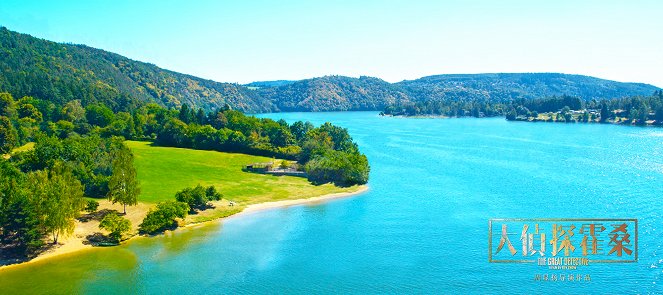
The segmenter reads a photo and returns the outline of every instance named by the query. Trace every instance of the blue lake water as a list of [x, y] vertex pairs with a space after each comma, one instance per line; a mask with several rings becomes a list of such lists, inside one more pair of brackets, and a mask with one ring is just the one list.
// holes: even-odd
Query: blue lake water
[[[542, 293], [663, 293], [663, 129], [591, 124], [569, 124], [508, 122], [503, 119], [415, 119], [379, 117], [375, 112], [343, 112], [339, 113], [286, 113], [260, 115], [289, 121], [308, 120], [318, 125], [327, 121], [347, 128], [369, 159], [371, 166], [370, 190], [362, 195], [314, 205], [296, 206], [234, 217], [225, 221], [152, 239], [140, 239], [114, 249], [101, 249], [53, 261], [73, 273], [73, 279], [63, 279], [63, 284], [76, 284], [76, 290], [86, 293], [278, 293], [282, 294], [337, 293], [512, 293], [519, 294]], [[537, 273], [569, 273], [565, 271], [551, 271], [533, 264], [488, 263], [488, 222], [489, 218], [637, 218], [639, 223], [639, 255], [637, 263], [595, 264], [580, 268], [577, 272], [591, 275], [591, 282], [534, 281]], [[25, 290], [44, 291], [36, 281]], [[81, 273], [82, 266], [91, 270]]]

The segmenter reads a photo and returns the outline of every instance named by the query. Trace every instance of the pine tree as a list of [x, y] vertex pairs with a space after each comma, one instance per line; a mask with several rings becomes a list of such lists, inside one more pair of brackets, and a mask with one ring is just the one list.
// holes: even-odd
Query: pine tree
[[202, 109], [198, 109], [195, 120], [197, 124], [204, 125], [206, 124], [206, 115], [203, 109], [201, 108]]
[[184, 122], [188, 124], [191, 123], [193, 115], [192, 111], [191, 110], [187, 104], [183, 104], [180, 110], [179, 115], [179, 119]]
[[602, 103], [601, 105], [600, 114], [600, 122], [606, 122], [609, 117], [609, 112], [608, 107], [606, 103]]

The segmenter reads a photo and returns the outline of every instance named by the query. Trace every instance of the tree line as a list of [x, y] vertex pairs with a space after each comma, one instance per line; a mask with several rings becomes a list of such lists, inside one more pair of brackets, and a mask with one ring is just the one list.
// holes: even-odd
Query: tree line
[[299, 121], [289, 125], [285, 120], [275, 121], [271, 119], [248, 116], [227, 107], [206, 114], [202, 109], [193, 110], [184, 104], [180, 109], [160, 114], [157, 121], [163, 122], [156, 134], [155, 142], [160, 145], [222, 151], [236, 152], [295, 160], [305, 167], [309, 180], [315, 183], [324, 183], [331, 182], [341, 186], [349, 186], [357, 184], [364, 184], [368, 181], [369, 165], [366, 156], [360, 153], [358, 147], [346, 129], [326, 123], [316, 128], [309, 122]]
[[648, 96], [638, 96], [612, 99], [583, 101], [576, 97], [566, 96], [552, 97], [518, 101], [511, 104], [506, 114], [507, 120], [570, 122], [592, 122], [639, 125], [654, 125], [663, 126], [663, 91], [659, 90]]
[[506, 104], [492, 102], [486, 99], [478, 99], [476, 100], [431, 100], [415, 102], [403, 102], [387, 106], [380, 114], [382, 115], [403, 116], [433, 116], [456, 117], [477, 117], [475, 118], [503, 116]]
[[521, 98], [512, 100], [508, 102], [491, 102], [484, 100], [436, 100], [420, 102], [403, 102], [387, 106], [380, 115], [405, 116], [434, 116], [457, 117], [487, 117], [504, 116], [508, 120], [537, 121], [566, 122], [594, 122], [641, 125], [663, 125], [663, 90], [657, 90], [652, 95], [598, 100], [583, 100], [578, 97], [565, 95], [529, 99]]
[[[31, 97], [24, 97], [16, 100], [8, 93], [0, 93], [0, 151], [7, 153], [17, 146], [36, 140], [40, 133], [53, 138], [64, 139], [74, 136], [96, 135], [106, 138], [117, 136], [127, 139], [151, 140], [160, 145], [169, 146], [243, 153], [296, 160], [310, 170], [311, 180], [317, 183], [332, 182], [341, 185], [366, 184], [369, 170], [368, 162], [365, 156], [361, 154], [346, 129], [327, 123], [317, 127], [307, 122], [297, 122], [289, 124], [283, 120], [275, 121], [271, 119], [246, 116], [242, 112], [231, 109], [228, 105], [213, 112], [205, 112], [202, 108], [194, 109], [185, 104], [179, 109], [167, 108], [154, 104], [146, 104], [127, 112], [121, 111], [115, 112], [106, 105], [97, 103], [85, 105], [77, 99], [60, 106], [51, 102]], [[326, 169], [338, 167], [324, 173], [319, 173], [322, 162], [330, 164]], [[310, 165], [305, 165], [312, 159], [316, 161]]]

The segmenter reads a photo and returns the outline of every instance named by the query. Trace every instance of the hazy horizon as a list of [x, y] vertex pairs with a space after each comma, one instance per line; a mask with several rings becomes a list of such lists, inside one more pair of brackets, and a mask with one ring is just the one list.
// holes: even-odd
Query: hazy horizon
[[84, 1], [52, 2], [7, 0], [0, 8], [0, 24], [11, 30], [58, 42], [82, 44], [120, 54], [132, 59], [154, 64], [162, 68], [216, 81], [245, 84], [257, 81], [298, 80], [329, 75], [377, 77], [392, 83], [441, 74], [517, 73], [559, 73], [583, 75], [623, 82], [644, 83], [663, 88], [663, 40], [655, 37], [663, 28], [663, 20], [659, 17], [663, 4], [656, 1], [597, 1], [540, 3], [514, 0], [496, 2], [484, 0], [466, 1], [330, 1], [324, 2], [290, 1], [273, 2], [257, 0], [237, 2], [225, 1], [203, 1], [192, 3], [173, 1], [140, 1], [88, 2]]
[[[257, 80], [239, 84], [243, 85], [250, 84], [256, 82], [265, 82], [288, 81], [299, 81], [303, 80], [319, 78], [327, 76], [341, 76], [353, 78], [359, 78], [365, 76], [381, 79], [390, 83], [397, 83], [405, 81], [410, 81], [433, 76], [452, 75], [482, 75], [505, 74], [555, 74], [574, 75], [591, 77], [599, 79], [613, 81], [622, 83], [645, 84], [651, 85], [655, 87], [663, 89], [663, 87], [659, 86], [655, 84], [637, 81], [624, 81], [608, 79], [603, 77], [595, 76], [579, 73], [546, 72], [478, 72], [476, 73], [451, 73], [435, 74], [417, 77], [410, 79], [406, 79], [395, 81], [389, 81], [380, 77], [367, 75], [360, 75], [354, 76], [335, 74], [329, 74], [311, 77], [305, 77], [297, 79], [284, 79], [262, 80]], [[218, 82], [228, 82], [226, 81], [215, 81]], [[236, 83], [235, 81], [230, 83]]]

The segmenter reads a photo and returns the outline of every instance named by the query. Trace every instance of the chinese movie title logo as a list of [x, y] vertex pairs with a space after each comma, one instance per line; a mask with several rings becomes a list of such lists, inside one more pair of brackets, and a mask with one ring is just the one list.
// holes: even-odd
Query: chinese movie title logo
[[[547, 261], [546, 265], [559, 261], [575, 261], [581, 265], [586, 265], [590, 263], [620, 263], [637, 262], [638, 257], [637, 230], [637, 219], [489, 219], [489, 262], [496, 263], [538, 263], [542, 266], [542, 261]], [[563, 258], [574, 258], [571, 260], [554, 260]]]

